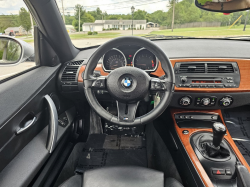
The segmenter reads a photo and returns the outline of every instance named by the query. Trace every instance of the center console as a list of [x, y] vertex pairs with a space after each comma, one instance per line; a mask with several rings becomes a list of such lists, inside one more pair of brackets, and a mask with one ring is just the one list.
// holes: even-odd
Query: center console
[[[189, 157], [200, 176], [205, 186], [216, 186], [214, 187], [231, 186], [235, 187], [240, 186], [248, 186], [247, 182], [250, 178], [250, 168], [232, 139], [224, 123], [222, 115], [220, 110], [194, 111], [196, 110], [184, 110], [172, 109], [171, 114], [175, 125], [175, 129], [181, 142]], [[239, 168], [243, 168], [245, 176], [243, 178]]]

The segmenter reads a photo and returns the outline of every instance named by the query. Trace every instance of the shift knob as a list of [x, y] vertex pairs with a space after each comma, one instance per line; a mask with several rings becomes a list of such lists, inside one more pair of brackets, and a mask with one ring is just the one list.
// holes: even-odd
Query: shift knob
[[213, 145], [216, 147], [220, 146], [221, 141], [222, 143], [223, 138], [226, 133], [226, 128], [223, 124], [219, 122], [215, 122], [213, 125]]

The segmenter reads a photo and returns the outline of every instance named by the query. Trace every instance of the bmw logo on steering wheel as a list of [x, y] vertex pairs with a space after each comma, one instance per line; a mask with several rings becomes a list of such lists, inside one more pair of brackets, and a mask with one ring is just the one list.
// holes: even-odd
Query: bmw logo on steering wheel
[[125, 77], [122, 81], [122, 85], [126, 88], [128, 88], [132, 86], [132, 79], [128, 77]]

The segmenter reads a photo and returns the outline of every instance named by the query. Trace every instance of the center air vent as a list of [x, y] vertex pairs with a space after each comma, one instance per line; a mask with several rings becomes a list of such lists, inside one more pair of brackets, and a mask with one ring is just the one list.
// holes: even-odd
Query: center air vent
[[79, 60], [81, 61], [77, 61], [69, 62], [68, 65], [71, 66], [80, 66], [83, 62], [85, 60]]
[[79, 66], [66, 66], [66, 67], [63, 72], [62, 75], [61, 81], [64, 82], [75, 82], [76, 80], [76, 76]]
[[234, 69], [232, 64], [230, 63], [207, 63], [207, 73], [234, 73]]
[[205, 63], [182, 63], [180, 64], [179, 73], [205, 73]]

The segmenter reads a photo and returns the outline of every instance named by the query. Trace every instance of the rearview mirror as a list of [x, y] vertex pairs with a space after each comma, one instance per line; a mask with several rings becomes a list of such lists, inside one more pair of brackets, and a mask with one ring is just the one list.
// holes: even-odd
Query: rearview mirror
[[7, 36], [0, 36], [0, 66], [7, 66], [16, 65], [20, 63], [25, 61], [29, 61], [29, 58], [33, 58], [34, 56], [34, 50], [32, 46], [25, 42], [21, 40]]
[[195, 4], [198, 8], [203, 9], [209, 11], [219, 12], [228, 13], [242, 11], [250, 9], [250, 2], [247, 0], [195, 0]]

